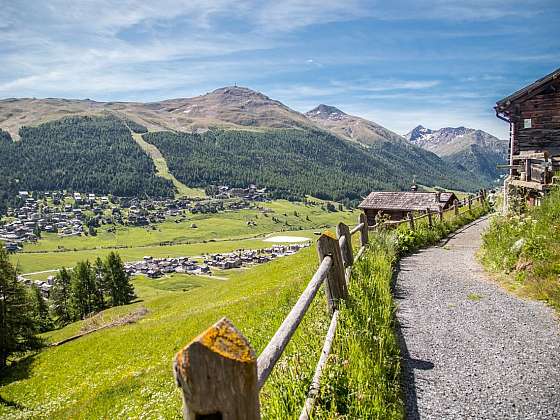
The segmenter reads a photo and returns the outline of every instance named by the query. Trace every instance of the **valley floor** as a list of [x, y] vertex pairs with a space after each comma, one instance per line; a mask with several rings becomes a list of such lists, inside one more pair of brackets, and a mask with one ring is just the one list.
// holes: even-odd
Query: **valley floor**
[[489, 279], [474, 256], [481, 244], [481, 234], [488, 224], [487, 219], [481, 219], [458, 233], [444, 246], [425, 249], [401, 260], [396, 286], [404, 375], [407, 418], [413, 419], [470, 418], [499, 418], [556, 419], [560, 410], [560, 323], [553, 310], [541, 302], [524, 300], [510, 294]]

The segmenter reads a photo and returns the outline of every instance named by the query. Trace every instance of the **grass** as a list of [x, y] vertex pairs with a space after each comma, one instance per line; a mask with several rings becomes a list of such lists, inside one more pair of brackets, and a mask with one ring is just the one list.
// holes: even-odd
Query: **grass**
[[319, 406], [316, 413], [317, 418], [329, 419], [336, 417], [368, 419], [374, 418], [391, 419], [403, 419], [404, 411], [400, 388], [400, 352], [396, 335], [395, 307], [391, 292], [391, 281], [396, 254], [395, 243], [387, 233], [373, 234], [367, 251], [356, 265], [349, 286], [349, 300], [340, 308], [339, 321], [333, 354], [322, 384]]
[[[149, 312], [136, 323], [96, 332], [60, 346], [46, 349], [21, 361], [6, 371], [0, 380], [0, 418], [15, 418], [181, 418], [181, 394], [175, 386], [171, 369], [172, 358], [178, 350], [206, 328], [223, 316], [232, 320], [260, 353], [293, 305], [310, 278], [316, 266], [315, 249], [306, 249], [295, 255], [233, 274], [228, 282], [182, 275], [159, 280], [140, 278], [134, 281], [139, 302], [105, 311], [104, 321], [115, 319], [145, 306]], [[290, 418], [301, 408], [314, 366], [320, 352], [321, 338], [326, 332], [328, 320], [324, 297], [319, 295], [261, 394], [264, 418]], [[75, 334], [83, 327], [83, 321], [44, 335], [52, 343]]]
[[200, 188], [193, 188], [189, 187], [175, 178], [175, 177], [169, 170], [167, 163], [165, 159], [157, 147], [145, 141], [142, 135], [137, 133], [131, 132], [133, 138], [136, 142], [150, 157], [153, 161], [156, 168], [156, 174], [161, 177], [170, 180], [174, 185], [177, 190], [176, 197], [206, 197], [204, 190]]
[[522, 296], [544, 301], [560, 311], [560, 238], [558, 234], [560, 226], [560, 189], [556, 189], [543, 199], [541, 206], [531, 208], [523, 214], [497, 215], [492, 219], [490, 227], [484, 235], [480, 258], [485, 267], [497, 277], [506, 287]]

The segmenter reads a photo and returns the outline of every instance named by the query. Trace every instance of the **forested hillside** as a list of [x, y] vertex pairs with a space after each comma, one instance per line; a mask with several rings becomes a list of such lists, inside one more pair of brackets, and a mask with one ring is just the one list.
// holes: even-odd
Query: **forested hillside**
[[122, 196], [137, 196], [145, 194], [152, 196], [171, 196], [173, 192], [173, 183], [155, 175], [155, 167], [151, 160], [132, 139], [130, 131], [122, 121], [112, 116], [103, 117], [71, 117], [43, 124], [37, 127], [23, 127], [20, 131], [20, 141], [14, 143], [4, 132], [0, 137], [1, 156], [0, 176], [3, 180], [0, 189], [14, 191], [16, 187], [21, 190], [46, 190], [65, 189], [98, 193], [110, 193]]
[[9, 133], [0, 129], [0, 215], [4, 211], [6, 206], [9, 204], [14, 197], [17, 191], [17, 181], [13, 174], [9, 164], [12, 159], [11, 155], [13, 144], [11, 137]]
[[415, 156], [412, 146], [410, 156], [400, 154], [390, 148], [372, 149], [352, 145], [331, 134], [318, 130], [279, 129], [260, 132], [229, 130], [209, 131], [203, 134], [173, 133], [168, 132], [150, 133], [144, 136], [145, 140], [154, 145], [163, 153], [173, 174], [184, 183], [193, 186], [204, 186], [210, 184], [225, 184], [233, 186], [245, 186], [250, 183], [268, 187], [277, 196], [286, 198], [295, 197], [300, 198], [307, 194], [321, 198], [339, 200], [357, 200], [374, 189], [408, 189], [415, 175], [418, 182], [430, 185], [437, 183], [443, 186], [466, 189], [477, 188], [475, 183], [461, 178], [460, 173], [449, 173], [449, 168], [433, 154], [433, 161], [426, 161]]

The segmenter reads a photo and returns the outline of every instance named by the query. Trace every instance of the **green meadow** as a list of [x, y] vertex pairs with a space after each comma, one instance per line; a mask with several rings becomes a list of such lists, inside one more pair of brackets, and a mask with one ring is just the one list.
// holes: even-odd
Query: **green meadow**
[[[248, 338], [258, 353], [263, 349], [306, 285], [317, 265], [316, 252], [313, 246], [290, 256], [246, 270], [232, 271], [227, 281], [184, 275], [175, 275], [157, 280], [138, 278], [133, 281], [139, 300], [130, 305], [108, 309], [95, 317], [107, 322], [144, 307], [149, 312], [136, 323], [95, 332], [57, 347], [48, 347], [19, 361], [7, 371], [0, 381], [0, 417], [8, 419], [31, 418], [181, 418], [181, 400], [179, 390], [175, 387], [171, 367], [174, 354], [189, 341], [223, 316], [228, 317]], [[313, 373], [314, 363], [303, 363], [302, 360], [317, 360], [328, 322], [324, 295], [319, 295], [280, 363], [261, 394], [264, 418], [290, 418], [290, 412], [298, 410], [304, 399], [307, 385]], [[47, 342], [56, 342], [77, 333], [93, 321], [85, 320], [43, 335]], [[299, 382], [287, 377], [293, 368], [297, 370]]]

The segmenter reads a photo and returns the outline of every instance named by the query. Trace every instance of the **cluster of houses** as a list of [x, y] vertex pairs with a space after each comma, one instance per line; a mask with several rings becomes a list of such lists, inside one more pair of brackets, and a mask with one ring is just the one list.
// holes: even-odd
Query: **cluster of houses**
[[239, 198], [252, 201], [265, 201], [269, 200], [266, 188], [257, 188], [257, 185], [251, 184], [246, 188], [234, 188], [227, 186], [219, 186], [215, 189], [215, 193], [214, 197], [218, 199]]
[[25, 242], [37, 242], [41, 232], [56, 233], [61, 237], [82, 235], [101, 225], [152, 226], [170, 219], [178, 223], [187, 220], [187, 213], [216, 213], [224, 211], [236, 211], [255, 207], [254, 201], [265, 201], [266, 189], [258, 189], [253, 185], [245, 189], [237, 189], [226, 187], [219, 187], [221, 192], [217, 197], [206, 199], [199, 198], [157, 199], [147, 199], [101, 196], [91, 193], [70, 192], [62, 191], [31, 193], [27, 191], [20, 191], [18, 195], [17, 206], [7, 210], [5, 219], [0, 221], [0, 240], [8, 251], [15, 252], [21, 250]]
[[19, 192], [23, 199], [21, 207], [14, 209], [9, 209], [7, 215], [9, 218], [7, 222], [0, 226], [0, 241], [3, 241], [7, 250], [13, 252], [20, 250], [25, 242], [36, 242], [41, 232], [57, 233], [61, 236], [81, 235], [84, 229], [83, 224], [84, 215], [81, 209], [70, 206], [65, 206], [60, 209], [40, 205], [37, 200], [28, 196], [26, 192]]
[[212, 269], [228, 270], [229, 269], [246, 267], [252, 265], [265, 263], [274, 259], [294, 254], [304, 247], [310, 246], [309, 242], [301, 244], [281, 245], [275, 245], [269, 248], [254, 250], [238, 250], [230, 253], [216, 254], [208, 254], [200, 258], [195, 259], [187, 257], [165, 258], [154, 258], [150, 256], [145, 256], [142, 261], [125, 263], [125, 271], [131, 275], [145, 275], [151, 278], [159, 278], [166, 274], [175, 273], [184, 273], [198, 275], [212, 275]]
[[17, 280], [30, 287], [35, 285], [40, 291], [44, 298], [49, 298], [51, 290], [54, 284], [55, 280], [55, 276], [49, 276], [46, 281], [38, 280], [32, 280], [20, 275], [19, 275]]

